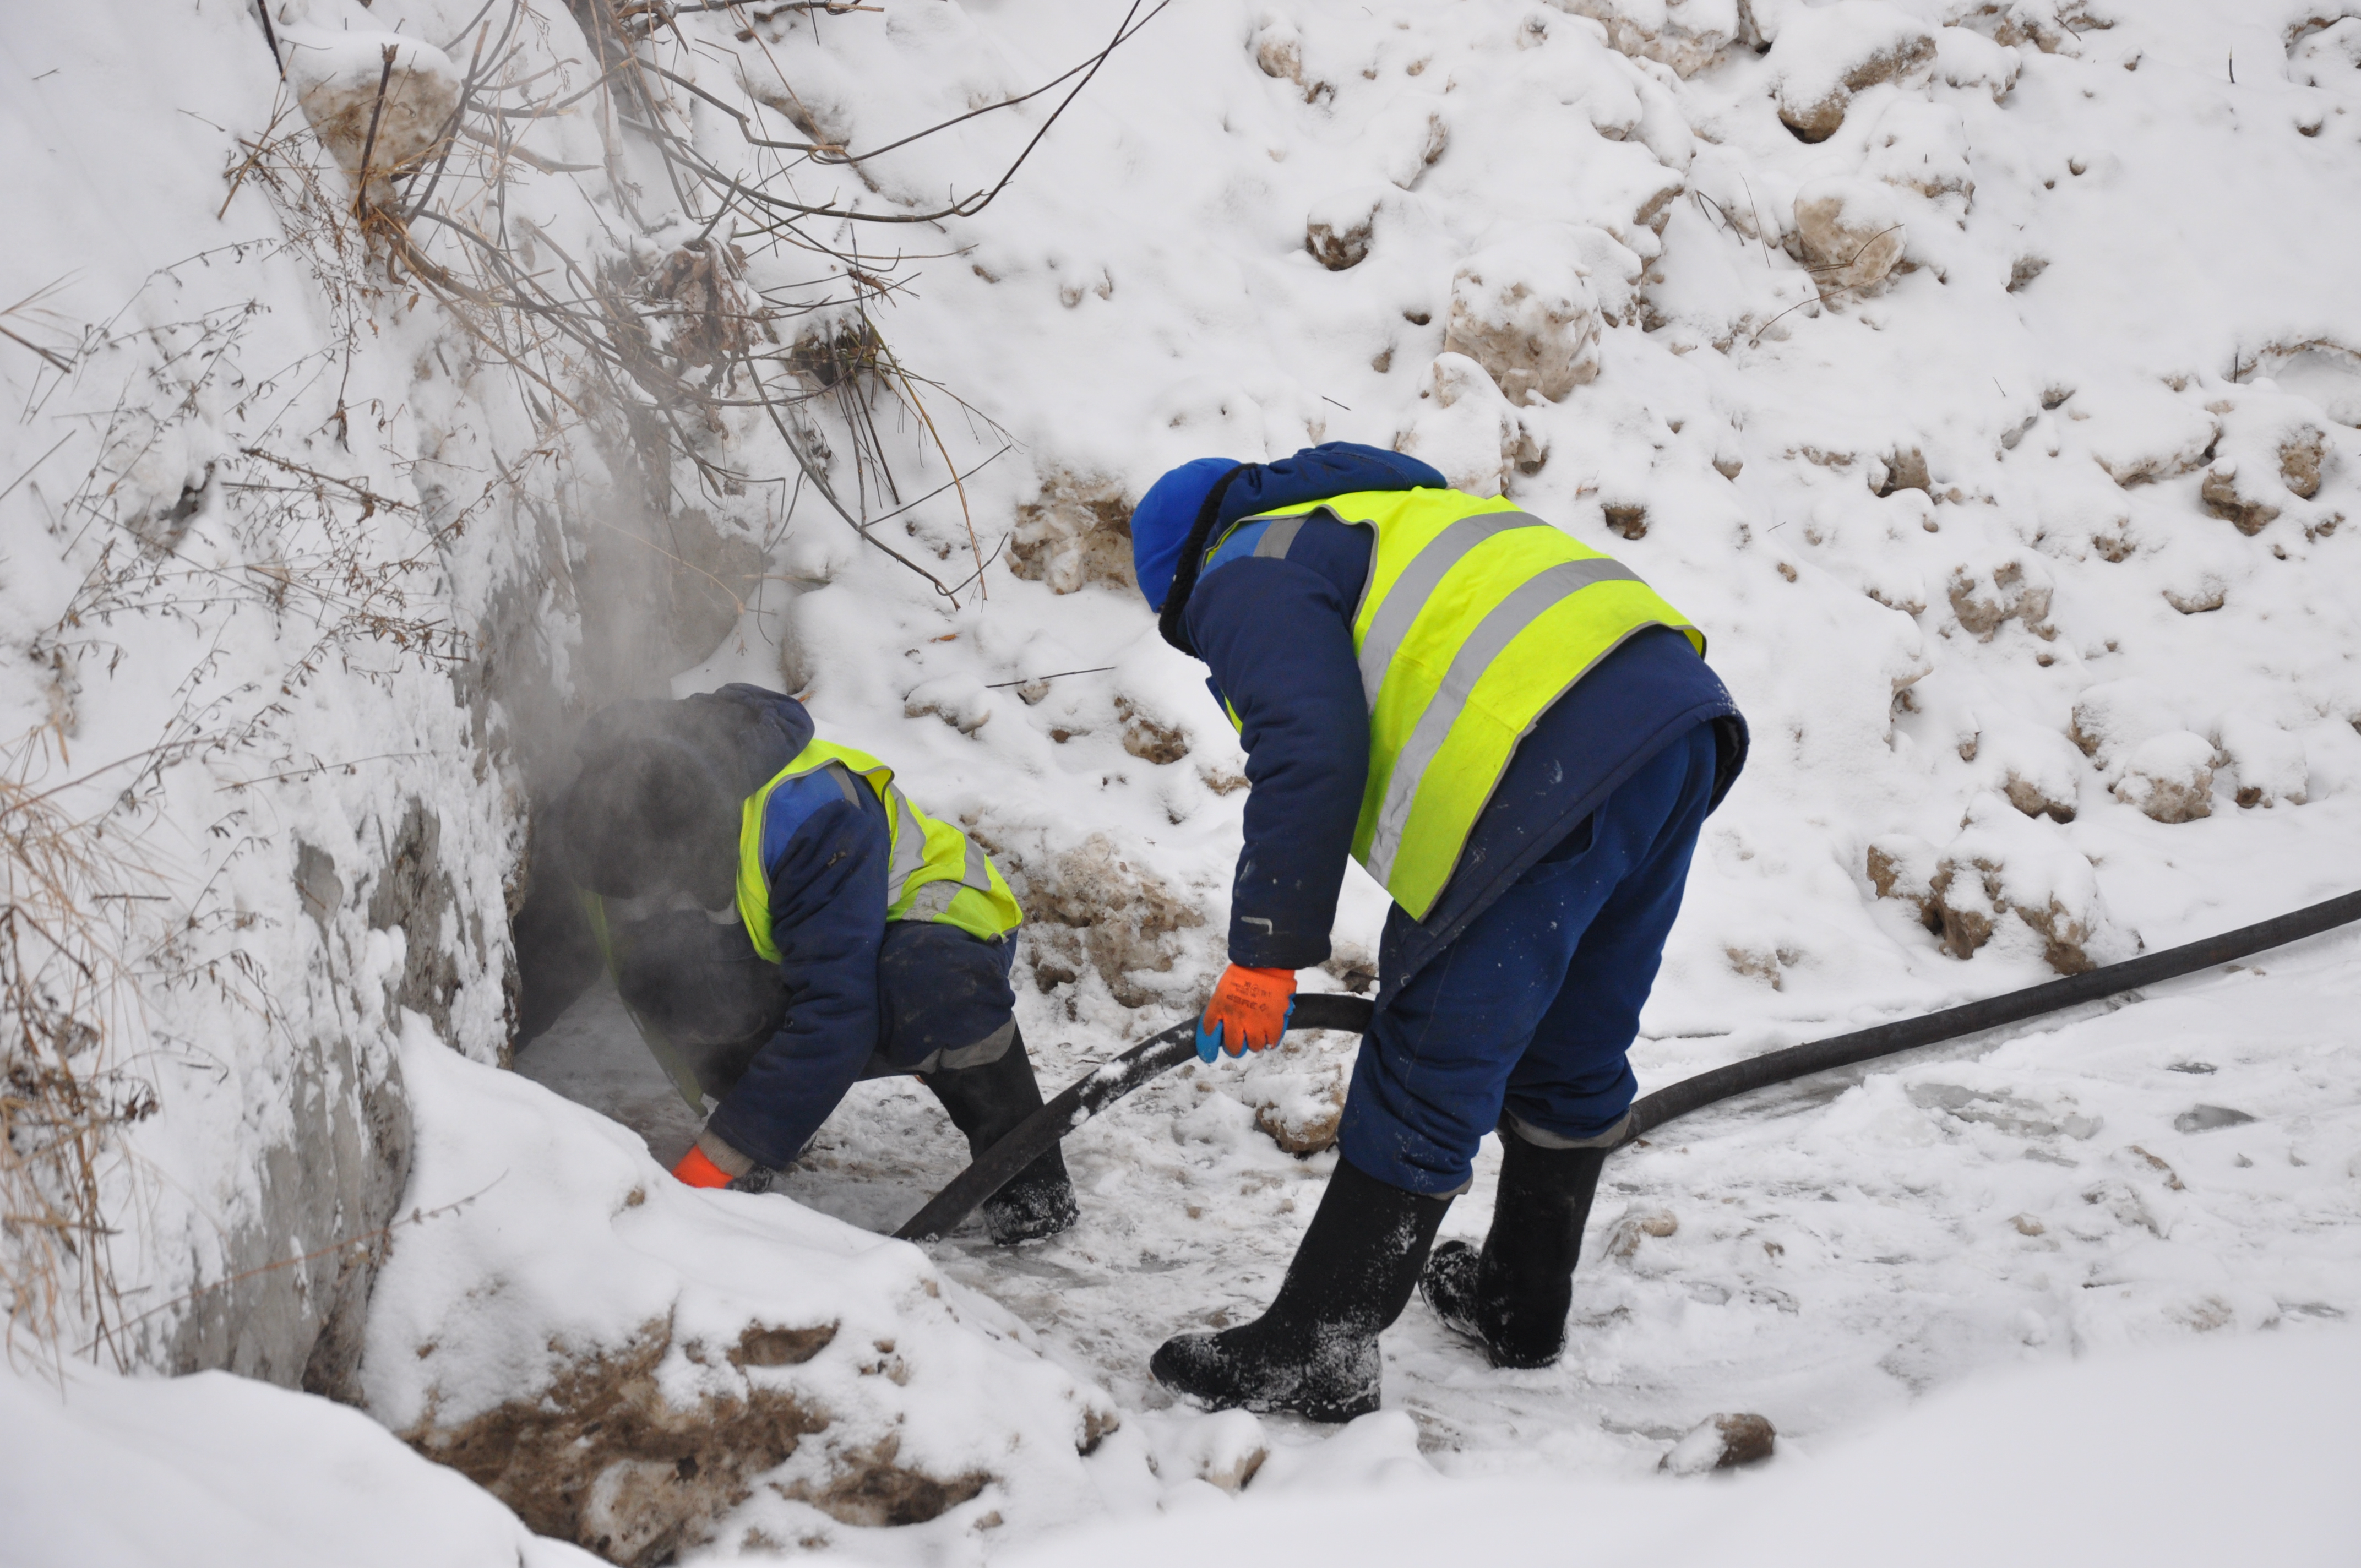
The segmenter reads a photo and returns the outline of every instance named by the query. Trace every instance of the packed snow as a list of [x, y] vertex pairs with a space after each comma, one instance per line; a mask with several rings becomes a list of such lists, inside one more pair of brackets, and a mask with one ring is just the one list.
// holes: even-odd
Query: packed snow
[[2312, 1568], [2350, 1563], [2361, 1517], [2347, 1480], [2360, 1452], [2346, 1419], [2311, 1386], [2361, 1374], [2351, 1332], [2328, 1337], [2180, 1346], [2035, 1373], [2016, 1371], [1935, 1395], [1908, 1412], [1750, 1473], [1703, 1481], [1642, 1483], [1592, 1475], [1422, 1486], [1413, 1470], [1376, 1466], [1372, 1438], [1391, 1414], [1366, 1418], [1330, 1446], [1366, 1450], [1342, 1497], [1335, 1478], [1295, 1477], [1235, 1505], [1182, 1511], [1181, 1517], [1082, 1529], [1002, 1560], [1027, 1568], [1077, 1568], [1115, 1560], [1147, 1568], [1212, 1562], [1275, 1565], [1313, 1560], [1371, 1562], [1641, 1561], [1679, 1568], [1741, 1561], [1785, 1568], [1866, 1568], [1900, 1562], [1945, 1568], [2012, 1561], [2042, 1565], [2132, 1562], [2191, 1568], [2231, 1560]]
[[[972, 224], [972, 265], [936, 263], [888, 322], [936, 345], [961, 388], [1021, 364], [1072, 396], [979, 400], [1030, 448], [1048, 511], [1083, 530], [1093, 480], [1135, 497], [1168, 463], [1203, 454], [1275, 457], [1315, 438], [1400, 444], [1619, 554], [1699, 620], [1758, 737], [1747, 779], [1712, 825], [1637, 1057], [1644, 1088], [1781, 1045], [2047, 979], [2062, 943], [2067, 967], [2133, 956], [2347, 890], [2356, 872], [2349, 541], [2330, 520], [2353, 504], [2356, 433], [2265, 374], [2299, 344], [2361, 342], [2329, 214], [2357, 195], [2349, 105], [2284, 81], [2215, 82], [2215, 38], [2268, 58], [2204, 6], [2081, 27], [2052, 53], [1872, 5], [1794, 14], [1850, 47], [1880, 26], [1933, 38], [1933, 64], [1854, 93], [1837, 137], [1803, 144], [1779, 122], [1780, 46], [1686, 80], [1609, 51], [1591, 20], [1522, 5], [1370, 15], [1360, 6], [1160, 19], [1158, 50], [1114, 60], [1030, 179]], [[2361, 1310], [2361, 1108], [2340, 1004], [2353, 943], [2335, 938], [2105, 1011], [1682, 1124], [1611, 1167], [1577, 1281], [1575, 1350], [1553, 1373], [1491, 1373], [1414, 1305], [1389, 1343], [1389, 1391], [1444, 1470], [1640, 1468], [1715, 1409], [1764, 1409], [1802, 1438], [1837, 1431], [1982, 1369], [2221, 1328], [2301, 1327]], [[790, 617], [820, 721], [907, 758], [1042, 883], [1089, 874], [1049, 858], [1089, 831], [1207, 905], [1208, 919], [1082, 964], [1041, 943], [1021, 1016], [1049, 1080], [1067, 1082], [1211, 984], [1235, 829], [1235, 744], [1197, 680], [1117, 580], [1058, 598], [994, 577], [991, 607], [906, 623], [906, 674], [870, 657], [873, 598], [807, 589]], [[1188, 1068], [1068, 1141], [1086, 1214], [1077, 1232], [1015, 1257], [954, 1242], [953, 1276], [1012, 1306], [1131, 1406], [1160, 1403], [1144, 1364], [1167, 1333], [1249, 1317], [1270, 1296], [1334, 1156], [1291, 1157], [1265, 1134], [1329, 1113], [1349, 1042], [1326, 1038], [1238, 1069]], [[891, 1230], [962, 1163], [922, 1091], [866, 1084], [824, 1133], [786, 1190], [870, 1230]], [[1517, 404], [1468, 356], [1487, 271], [1520, 266], [1541, 338], [1580, 301], [1606, 321]], [[637, 1082], [660, 1158], [687, 1141], [612, 1003], [594, 998], [520, 1067], [595, 1102], [594, 1073]], [[1883, 292], [1828, 299], [1782, 246], [1821, 198], [1902, 243]], [[1964, 965], [1871, 872], [1876, 847], [1930, 878], [1956, 864], [1950, 906], [1990, 932]], [[1115, 671], [983, 693], [983, 714], [894, 720], [903, 688], [956, 668], [978, 687], [1114, 661]], [[2237, 445], [2283, 515], [2250, 537], [2200, 494]], [[2271, 441], [2312, 433], [2342, 464], [2306, 499], [2284, 488]], [[1383, 903], [1354, 874], [1335, 966], [1368, 965]], [[1304, 247], [1295, 213], [1345, 235], [1364, 217], [1366, 257], [1338, 272]], [[2201, 820], [2161, 820], [2139, 808], [2199, 772]], [[996, 33], [1051, 48], [1044, 16], [976, 7]], [[1136, 715], [1185, 739], [1187, 758], [1145, 766]], [[1387, 139], [1430, 121], [1449, 130], [1431, 168]], [[2173, 1122], [2217, 1101], [2257, 1120], [2195, 1134]], [[1490, 1193], [1482, 1176], [1444, 1231], [1479, 1236]], [[1433, 394], [1472, 381], [1490, 399], [1477, 426]], [[727, 658], [680, 681], [682, 691], [766, 672]], [[1653, 181], [1681, 189], [1658, 235], [1641, 216]]]
[[[1237, 845], [1241, 759], [1200, 669], [1163, 644], [1130, 582], [1124, 510], [1171, 463], [1347, 439], [1413, 452], [1627, 561], [1700, 626], [1747, 715], [1753, 758], [1708, 827], [1636, 1050], [1643, 1089], [1799, 1041], [1992, 994], [2263, 918], [2361, 885], [2361, 5], [2292, 0], [1173, 0], [1053, 123], [1062, 89], [861, 164], [796, 174], [798, 199], [868, 213], [983, 188], [1048, 132], [980, 212], [861, 238], [893, 287], [869, 311], [931, 418], [881, 394], [875, 428], [809, 404], [839, 492], [948, 584], [992, 563], [953, 605], [805, 492], [758, 485], [697, 503], [768, 550], [760, 594], [677, 694], [733, 679], [800, 691], [827, 736], [892, 761], [912, 797], [993, 849], [1029, 914], [1018, 1017], [1051, 1091], [1183, 1014], [1223, 962], [1225, 888]], [[132, 1311], [215, 1289], [259, 1257], [222, 1241], [282, 1181], [263, 1162], [305, 1113], [284, 1040], [349, 1041], [356, 1078], [391, 1074], [416, 1122], [409, 1181], [347, 1398], [423, 1451], [496, 1480], [484, 1444], [575, 1435], [530, 1413], [597, 1398], [692, 1451], [698, 1423], [741, 1435], [750, 1495], [672, 1541], [613, 1540], [609, 1553], [839, 1554], [886, 1563], [1564, 1549], [1700, 1560], [2338, 1561], [2358, 1538], [2347, 1409], [2361, 1312], [2361, 935], [2339, 934], [1987, 1037], [1716, 1108], [1614, 1157], [1593, 1216], [1561, 1366], [1501, 1373], [1413, 1305], [1386, 1339], [1386, 1410], [1345, 1430], [1175, 1408], [1145, 1375], [1174, 1332], [1257, 1311], [1335, 1157], [1326, 1150], [1351, 1042], [1313, 1036], [1243, 1065], [1187, 1066], [1066, 1142], [1083, 1212], [1073, 1231], [1013, 1252], [975, 1228], [920, 1250], [882, 1240], [965, 1161], [916, 1084], [861, 1084], [781, 1186], [783, 1195], [699, 1194], [667, 1182], [694, 1122], [603, 987], [499, 1068], [500, 903], [522, 831], [498, 720], [439, 672], [305, 662], [324, 615], [117, 609], [104, 644], [6, 632], [7, 730], [106, 761], [287, 694], [247, 748], [179, 752], [140, 797], [192, 971], [254, 965], [253, 991], [143, 992], [159, 1115], [120, 1132], [117, 1247]], [[0, 342], [19, 421], [0, 436], [11, 629], [50, 627], [118, 524], [192, 574], [437, 561], [402, 613], [471, 627], [541, 568], [522, 504], [445, 526], [542, 427], [431, 302], [349, 292], [286, 242], [238, 139], [308, 112], [332, 186], [357, 99], [399, 62], [420, 101], [375, 127], [397, 138], [432, 119], [474, 5], [273, 0], [300, 68], [283, 89], [250, 9], [175, 7], [150, 35], [99, 11], [54, 10], [6, 39], [7, 324], [62, 351], [81, 380]], [[133, 1465], [181, 1524], [241, 1561], [313, 1560], [346, 1538], [412, 1557], [573, 1555], [321, 1400], [214, 1376], [0, 1378], [33, 1561], [190, 1560], [172, 1535], [84, 1515], [88, 1473]], [[882, 11], [686, 10], [651, 49], [716, 157], [744, 157], [719, 102], [857, 150], [1032, 88], [1088, 58], [1124, 12], [1041, 0], [884, 0]], [[537, 120], [514, 196], [558, 253], [650, 261], [695, 231], [659, 191], [588, 200], [563, 166], [598, 168], [597, 127]], [[280, 535], [249, 448], [412, 509], [380, 512], [366, 550]], [[440, 953], [415, 952], [352, 878], [429, 822], [450, 907]], [[1760, 1472], [1715, 1481], [1657, 1468], [1708, 1418], [1770, 1418], [1780, 1450]], [[1357, 870], [1312, 985], [1366, 989], [1384, 896]], [[741, 234], [749, 282], [840, 297], [828, 263]], [[535, 599], [559, 674], [629, 631]], [[664, 1464], [602, 1472], [567, 1522], [691, 1479]], [[530, 46], [559, 83], [596, 73], [562, 7]], [[793, 465], [758, 411], [714, 438], [752, 472]], [[170, 1365], [168, 1310], [117, 1332], [131, 1368]], [[1495, 1155], [1444, 1233], [1482, 1234]], [[856, 455], [873, 441], [900, 488], [876, 494]], [[597, 486], [551, 478], [539, 500], [596, 505]]]
[[7, 1560], [24, 1565], [172, 1563], [192, 1568], [303, 1568], [326, 1561], [380, 1568], [431, 1563], [455, 1568], [589, 1568], [599, 1560], [574, 1546], [531, 1534], [501, 1504], [453, 1471], [423, 1459], [364, 1415], [326, 1401], [216, 1370], [174, 1379], [130, 1379], [79, 1366], [58, 1378], [0, 1376], [0, 1504], [8, 1518]]

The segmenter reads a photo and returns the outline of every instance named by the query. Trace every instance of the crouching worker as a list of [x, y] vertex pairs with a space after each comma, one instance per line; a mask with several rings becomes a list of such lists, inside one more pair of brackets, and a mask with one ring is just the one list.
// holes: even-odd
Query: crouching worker
[[[1545, 1366], [1560, 1355], [1583, 1228], [1606, 1153], [1621, 1138], [1637, 1085], [1626, 1057], [1677, 909], [1699, 828], [1742, 765], [1746, 731], [1729, 694], [1703, 661], [1704, 638], [1630, 570], [1506, 500], [1455, 492], [1426, 464], [1373, 448], [1334, 443], [1267, 465], [1201, 459], [1167, 474], [1132, 517], [1137, 576], [1170, 641], [1209, 665], [1212, 689], [1241, 732], [1249, 783], [1224, 972], [1198, 1025], [1200, 1055], [1265, 1048], [1282, 1034], [1299, 970], [1325, 960], [1345, 860], [1356, 859], [1390, 894], [1375, 1014], [1358, 1053], [1341, 1121], [1338, 1166], [1270, 1309], [1253, 1323], [1166, 1342], [1150, 1363], [1159, 1381], [1205, 1404], [1347, 1420], [1379, 1405], [1378, 1339], [1420, 1282], [1437, 1314], [1503, 1366]], [[1486, 1133], [1499, 1131], [1505, 1157], [1488, 1239], [1428, 1250]]]
[[[983, 850], [955, 826], [919, 812], [877, 758], [815, 738], [811, 718], [794, 698], [738, 684], [679, 701], [625, 701], [597, 713], [579, 741], [580, 774], [555, 809], [555, 844], [541, 885], [518, 920], [527, 1038], [546, 1026], [605, 963], [647, 1044], [694, 1110], [712, 1105], [698, 1139], [673, 1173], [692, 1185], [763, 1190], [796, 1157], [859, 1079], [916, 1073], [980, 1155], [1043, 1103], [1015, 1017], [1009, 972], [1021, 911]], [[984, 1205], [993, 1239], [1007, 1245], [1063, 1231], [1077, 1215], [1061, 1155], [1051, 1149]]]

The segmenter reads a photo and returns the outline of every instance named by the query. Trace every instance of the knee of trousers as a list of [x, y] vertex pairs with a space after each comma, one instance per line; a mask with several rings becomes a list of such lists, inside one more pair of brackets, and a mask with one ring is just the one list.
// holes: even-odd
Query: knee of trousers
[[1482, 1138], [1495, 1128], [1523, 1043], [1508, 1029], [1486, 1029], [1463, 1019], [1448, 1021], [1447, 998], [1443, 1007], [1382, 1013], [1374, 1020], [1356, 1058], [1339, 1133], [1347, 1156], [1370, 1174], [1411, 1190], [1439, 1196], [1464, 1190]]
[[939, 1048], [913, 1062], [893, 1060], [881, 1052], [873, 1056], [862, 1075], [862, 1080], [960, 1070], [993, 1065], [1019, 1046], [1019, 1035], [1013, 1016], [990, 1034], [966, 1046], [953, 1048]]
[[1454, 1197], [1472, 1186], [1472, 1160], [1499, 1108], [1483, 1117], [1438, 1116], [1368, 1064], [1376, 1053], [1365, 1046], [1361, 1061], [1356, 1065], [1340, 1124], [1338, 1147], [1344, 1157], [1368, 1175], [1400, 1189], [1431, 1197]]
[[898, 922], [890, 927], [879, 959], [879, 1038], [875, 1059], [895, 1072], [922, 1072], [984, 1066], [999, 1059], [1015, 1042], [1014, 995], [1008, 981], [1014, 938], [988, 942], [937, 922]]
[[[1619, 1054], [1611, 1068], [1569, 1080], [1544, 1078], [1512, 1080], [1504, 1097], [1504, 1113], [1538, 1135], [1529, 1140], [1545, 1146], [1575, 1146], [1612, 1129], [1625, 1117], [1637, 1096], [1638, 1082], [1626, 1057]], [[1575, 1140], [1564, 1145], [1547, 1143], [1550, 1137]]]

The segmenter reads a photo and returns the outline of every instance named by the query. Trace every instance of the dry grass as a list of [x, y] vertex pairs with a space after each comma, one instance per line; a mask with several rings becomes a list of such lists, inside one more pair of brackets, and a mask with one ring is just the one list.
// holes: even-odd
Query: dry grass
[[[545, 23], [532, 0], [507, 0], [503, 17], [481, 20], [452, 50], [468, 61], [457, 105], [437, 143], [384, 177], [390, 200], [357, 196], [353, 215], [396, 287], [413, 286], [440, 299], [488, 362], [507, 367], [526, 400], [554, 426], [569, 421], [594, 433], [609, 454], [626, 454], [655, 510], [774, 487], [788, 513], [807, 488], [862, 537], [956, 604], [987, 563], [968, 515], [969, 575], [950, 583], [879, 536], [874, 524], [906, 509], [878, 421], [882, 412], [908, 417], [945, 463], [966, 516], [965, 484], [928, 403], [931, 396], [1002, 435], [948, 389], [912, 372], [887, 345], [876, 311], [902, 287], [900, 249], [871, 251], [858, 236], [874, 225], [895, 232], [981, 211], [1002, 191], [1102, 61], [1162, 8], [1138, 0], [1105, 47], [1053, 82], [875, 148], [856, 150], [826, 140], [754, 31], [748, 9], [722, 1], [579, 0], [568, 8], [596, 49], [600, 71], [589, 87], [566, 90], [528, 63]], [[817, 167], [848, 170], [981, 115], [1024, 103], [1071, 82], [1071, 88], [999, 178], [928, 212], [799, 201], [794, 177]], [[661, 163], [661, 190], [702, 233], [644, 264], [572, 256], [550, 234], [511, 212], [508, 190], [519, 169], [571, 181], [584, 194], [642, 220], [648, 193], [616, 171], [651, 154]], [[678, 12], [727, 10], [739, 26], [746, 94], [732, 103], [692, 81]], [[535, 120], [565, 111], [598, 127], [607, 157], [598, 168], [555, 166], [518, 145]], [[732, 467], [719, 439], [733, 413], [757, 411], [796, 466], [785, 474]], [[747, 281], [748, 245], [799, 257], [834, 288], [761, 291]], [[693, 106], [726, 115], [739, 131], [745, 161], [724, 169], [699, 148], [689, 124]], [[832, 453], [806, 404], [830, 404], [852, 443], [852, 496], [840, 496], [830, 475]], [[831, 16], [864, 7], [814, 4]]]
[[102, 1159], [113, 1129], [142, 1119], [157, 1109], [153, 1090], [111, 1059], [137, 996], [122, 965], [128, 903], [138, 868], [123, 865], [88, 824], [62, 810], [59, 791], [39, 792], [22, 782], [22, 763], [0, 781], [0, 1023], [8, 1032], [0, 1040], [0, 1287], [5, 1293], [10, 1348], [53, 1348], [71, 1322], [89, 1326], [93, 1343], [125, 1357], [115, 1332], [121, 1317], [103, 1202]]
[[[483, 499], [429, 530], [412, 505], [254, 444], [218, 459], [176, 499], [148, 498], [126, 478], [242, 374], [237, 353], [255, 312], [236, 306], [133, 330], [121, 313], [39, 354], [57, 373], [35, 385], [32, 412], [60, 398], [95, 401], [94, 458], [62, 494], [38, 493], [51, 535], [82, 575], [56, 620], [27, 637], [25, 655], [49, 690], [48, 722], [0, 747], [0, 1303], [10, 1353], [49, 1361], [75, 1345], [126, 1367], [139, 1359], [114, 1266], [115, 1227], [136, 1223], [154, 1195], [119, 1133], [158, 1111], [158, 1091], [137, 1069], [152, 1051], [203, 1056], [148, 1016], [149, 998], [199, 989], [276, 1027], [276, 1002], [240, 934], [253, 920], [216, 895], [227, 865], [264, 846], [237, 789], [214, 821], [180, 824], [207, 850], [196, 874], [149, 861], [141, 847], [162, 816], [168, 775], [185, 765], [253, 755], [265, 780], [305, 776], [284, 728], [290, 696], [329, 666], [380, 683], [406, 665], [451, 666], [469, 652], [432, 584], [441, 548], [471, 521]], [[115, 669], [137, 652], [133, 627], [172, 620], [200, 631], [202, 652], [181, 673], [148, 745], [95, 764], [73, 754], [82, 672]], [[214, 632], [234, 612], [269, 617], [294, 654], [271, 678], [236, 678]], [[281, 376], [326, 375], [365, 326], [356, 247], [341, 269], [332, 250], [315, 269], [347, 333]], [[201, 514], [228, 534], [235, 552], [184, 553], [182, 543]], [[92, 385], [106, 362], [133, 367], [120, 385]], [[180, 264], [235, 264], [250, 247]]]

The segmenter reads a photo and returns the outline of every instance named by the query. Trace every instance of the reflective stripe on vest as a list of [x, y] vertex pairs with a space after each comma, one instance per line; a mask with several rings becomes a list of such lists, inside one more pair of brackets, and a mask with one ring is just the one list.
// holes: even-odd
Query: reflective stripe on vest
[[1012, 892], [982, 848], [954, 825], [928, 817], [914, 806], [894, 783], [892, 769], [867, 753], [816, 740], [742, 804], [736, 896], [739, 911], [755, 951], [774, 963], [782, 957], [772, 936], [769, 871], [762, 856], [764, 816], [771, 795], [786, 782], [828, 768], [849, 799], [857, 799], [853, 777], [866, 784], [886, 808], [891, 846], [886, 891], [887, 920], [932, 919], [990, 941], [1016, 929], [1023, 916]]
[[1521, 739], [1546, 710], [1606, 654], [1648, 625], [1683, 630], [1702, 655], [1704, 635], [1628, 568], [1502, 499], [1485, 500], [1455, 491], [1422, 489], [1350, 494], [1239, 521], [1208, 552], [1199, 577], [1229, 558], [1286, 555], [1304, 521], [1314, 516], [1371, 528], [1377, 536], [1352, 629], [1369, 716], [1371, 761], [1352, 852], [1413, 919], [1423, 918], [1450, 879], [1468, 837]]

